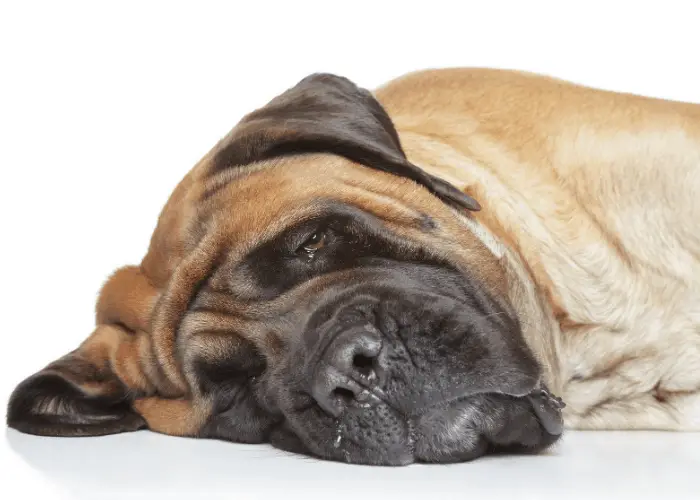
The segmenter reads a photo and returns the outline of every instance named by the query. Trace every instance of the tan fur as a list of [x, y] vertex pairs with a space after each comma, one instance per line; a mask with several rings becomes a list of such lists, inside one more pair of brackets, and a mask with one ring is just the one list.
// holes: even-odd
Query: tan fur
[[182, 436], [192, 436], [196, 435], [211, 412], [210, 403], [201, 400], [181, 399], [165, 399], [154, 397], [137, 399], [134, 404], [135, 410], [146, 420], [149, 429], [166, 434]]

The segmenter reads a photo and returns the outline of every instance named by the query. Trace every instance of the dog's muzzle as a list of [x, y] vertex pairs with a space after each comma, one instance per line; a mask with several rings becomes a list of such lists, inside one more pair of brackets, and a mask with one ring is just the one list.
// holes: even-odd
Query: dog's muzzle
[[[382, 464], [405, 464], [414, 461], [446, 462], [468, 460], [497, 449], [539, 450], [554, 442], [562, 432], [562, 400], [553, 396], [541, 382], [541, 369], [523, 339], [517, 320], [473, 281], [452, 270], [417, 264], [391, 268], [384, 263], [380, 268], [358, 271], [356, 282], [350, 285], [340, 283], [325, 291], [324, 300], [316, 301], [298, 351], [287, 360], [285, 379], [299, 381], [300, 385], [278, 399], [289, 406], [281, 409], [287, 418], [287, 426], [313, 455], [350, 462]], [[315, 404], [295, 402], [292, 394], [307, 394]]]

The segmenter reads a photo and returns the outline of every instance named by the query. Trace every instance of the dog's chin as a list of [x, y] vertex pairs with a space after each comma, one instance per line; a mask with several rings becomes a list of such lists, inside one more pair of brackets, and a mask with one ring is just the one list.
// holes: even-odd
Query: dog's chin
[[[561, 416], [556, 398], [542, 400], [539, 389], [524, 397], [516, 397], [499, 394], [480, 394], [437, 404], [412, 415], [404, 416], [383, 401], [375, 399], [365, 404], [353, 403], [341, 419], [335, 419], [312, 407], [292, 417], [271, 433], [271, 445], [287, 451], [347, 463], [389, 466], [407, 465], [416, 462], [439, 463], [468, 462], [486, 454], [503, 452], [530, 453], [540, 452], [555, 443], [561, 437]], [[540, 412], [533, 407], [540, 403]]]

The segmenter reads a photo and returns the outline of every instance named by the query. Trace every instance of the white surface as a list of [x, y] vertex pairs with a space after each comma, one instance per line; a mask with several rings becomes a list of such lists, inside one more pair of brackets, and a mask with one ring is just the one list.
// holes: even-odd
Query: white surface
[[8, 431], [6, 438], [12, 451], [13, 470], [26, 478], [25, 493], [35, 495], [45, 491], [59, 492], [66, 497], [96, 500], [103, 498], [225, 498], [246, 499], [269, 498], [322, 498], [335, 500], [380, 498], [427, 499], [506, 497], [522, 500], [626, 498], [695, 499], [699, 498], [700, 434], [636, 433], [569, 433], [557, 448], [540, 457], [504, 456], [485, 458], [469, 463], [453, 465], [414, 465], [398, 468], [372, 467], [323, 462], [279, 452], [266, 445], [246, 445], [168, 437], [147, 431], [99, 438], [46, 439]]
[[[242, 116], [313, 71], [333, 71], [371, 88], [412, 69], [443, 66], [489, 66], [541, 72], [598, 87], [700, 103], [699, 3], [686, 1], [642, 2], [439, 2], [230, 1], [177, 3], [148, 1], [25, 1], [0, 2], [0, 236], [2, 346], [0, 350], [0, 403], [21, 379], [77, 346], [92, 330], [95, 295], [108, 274], [118, 266], [140, 261], [161, 208], [180, 177]], [[226, 498], [310, 498], [315, 490], [326, 499], [400, 496], [404, 498], [441, 498], [443, 492], [466, 499], [503, 494], [512, 498], [624, 498], [632, 495], [662, 498], [700, 498], [700, 436], [672, 434], [571, 434], [552, 456], [487, 458], [468, 465], [378, 469], [317, 462], [274, 452], [268, 448], [170, 438], [149, 433], [86, 439], [43, 439], [10, 432], [0, 438], [0, 499], [125, 497], [124, 493], [154, 499], [167, 497], [198, 498], [201, 490]]]

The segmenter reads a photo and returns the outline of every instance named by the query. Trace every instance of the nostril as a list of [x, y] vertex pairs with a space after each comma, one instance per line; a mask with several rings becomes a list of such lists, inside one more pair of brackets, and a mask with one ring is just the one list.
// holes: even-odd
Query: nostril
[[371, 377], [374, 371], [375, 358], [367, 356], [363, 354], [356, 354], [353, 359], [353, 366], [355, 370], [365, 377]]
[[363, 392], [363, 388], [356, 382], [350, 379], [333, 368], [325, 367], [317, 376], [312, 388], [312, 396], [324, 410], [335, 417], [339, 417], [350, 403], [358, 398], [356, 397]]
[[355, 394], [352, 390], [342, 387], [336, 387], [332, 392], [332, 396], [344, 404], [349, 404], [355, 398]]

